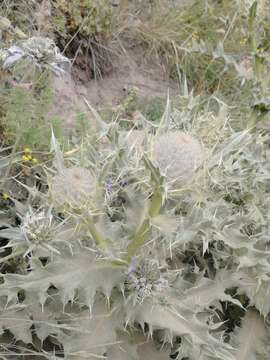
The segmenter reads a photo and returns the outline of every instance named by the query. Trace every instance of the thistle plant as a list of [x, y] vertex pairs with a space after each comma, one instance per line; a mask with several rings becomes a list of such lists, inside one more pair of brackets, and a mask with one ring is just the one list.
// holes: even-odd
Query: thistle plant
[[[119, 123], [106, 124], [94, 133], [89, 134], [74, 151], [63, 152], [56, 138], [52, 135], [51, 161], [44, 166], [44, 180], [49, 190], [29, 190], [29, 196], [24, 203], [13, 201], [20, 223], [10, 223], [0, 230], [0, 236], [8, 241], [5, 247], [10, 253], [2, 257], [2, 282], [0, 286], [2, 342], [4, 356], [29, 356], [33, 354], [49, 359], [158, 359], [207, 359], [234, 360], [254, 358], [267, 359], [269, 339], [270, 286], [269, 251], [269, 134], [254, 129], [238, 131], [239, 124], [223, 122], [222, 137], [213, 130], [213, 122], [222, 121], [211, 114], [198, 114], [192, 109], [193, 116], [189, 116], [187, 107], [182, 114], [171, 113], [168, 106], [160, 126], [144, 126], [143, 142], [139, 152], [123, 140]], [[28, 270], [23, 273], [14, 264], [13, 259], [25, 260]], [[232, 308], [236, 315], [233, 323], [228, 323], [227, 308]], [[203, 144], [205, 133], [208, 134], [207, 153]], [[202, 132], [201, 127], [209, 126], [209, 131]], [[194, 196], [194, 187], [200, 196]], [[13, 343], [21, 344], [14, 349]], [[126, 132], [123, 139], [129, 139]]]
[[[138, 9], [132, 25], [125, 26], [128, 40], [134, 36], [140, 44], [150, 43], [151, 53], [158, 54], [175, 50], [181, 92], [175, 110], [169, 101], [159, 124], [137, 114], [130, 131], [123, 130], [121, 118], [109, 123], [103, 123], [97, 112], [88, 106], [97, 120], [97, 126], [79, 139], [70, 139], [68, 150], [58, 142], [52, 131], [51, 150], [43, 154], [37, 167], [41, 188], [23, 178], [13, 178], [27, 193], [19, 198], [5, 187], [14, 172], [5, 170], [22, 160], [31, 177], [32, 156], [29, 151], [17, 154], [18, 146], [12, 152], [7, 148], [0, 151], [0, 167], [2, 178], [0, 221], [1, 254], [0, 309], [0, 357], [4, 359], [71, 360], [95, 359], [114, 360], [214, 360], [265, 360], [269, 358], [270, 280], [270, 257], [269, 244], [270, 204], [269, 131], [247, 126], [246, 118], [233, 109], [239, 98], [238, 92], [246, 91], [235, 77], [234, 67], [241, 73], [241, 56], [235, 48], [234, 39], [249, 36], [256, 78], [267, 85], [267, 63], [264, 55], [257, 53], [260, 34], [255, 33], [258, 18], [262, 15], [260, 4], [250, 0], [238, 0], [238, 5], [245, 5], [243, 19], [233, 12], [234, 6], [226, 15], [222, 12], [228, 2], [205, 2], [207, 15], [197, 11], [198, 2], [188, 10], [170, 11], [162, 19], [151, 2], [147, 15], [140, 1], [134, 5]], [[51, 0], [53, 25], [58, 33], [57, 41], [79, 60], [81, 51], [91, 52], [94, 72], [104, 63], [106, 51], [97, 34], [111, 35], [113, 10], [107, 2]], [[42, 72], [44, 68], [61, 73], [68, 62], [48, 39], [33, 38], [16, 44], [22, 47], [0, 52], [6, 68], [29, 61]], [[32, 92], [16, 86], [12, 91], [6, 92], [4, 112], [14, 125], [14, 129], [24, 128], [37, 117], [44, 127], [43, 136], [51, 131], [44, 115], [46, 95], [38, 107], [34, 106]], [[188, 90], [193, 80], [199, 90], [205, 89], [212, 95], [208, 98]], [[243, 98], [246, 112], [250, 108], [249, 98]], [[225, 105], [227, 90], [234, 99]], [[38, 147], [41, 143], [35, 134], [35, 154]], [[151, 11], [159, 16], [152, 23]], [[254, 78], [244, 75], [246, 83]], [[234, 78], [231, 82], [225, 77], [229, 74]], [[40, 83], [36, 95], [42, 94]], [[21, 8], [14, 3], [9, 9]], [[113, 41], [121, 40], [120, 32]], [[207, 42], [208, 32], [213, 39]], [[243, 24], [247, 19], [249, 30]]]

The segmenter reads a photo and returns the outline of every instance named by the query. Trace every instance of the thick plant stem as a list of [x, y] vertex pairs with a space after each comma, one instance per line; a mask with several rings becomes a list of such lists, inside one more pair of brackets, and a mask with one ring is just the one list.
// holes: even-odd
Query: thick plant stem
[[130, 262], [135, 254], [139, 249], [145, 242], [147, 239], [150, 232], [151, 226], [151, 218], [156, 216], [159, 214], [162, 203], [162, 195], [161, 190], [159, 186], [157, 186], [154, 191], [153, 196], [151, 200], [151, 204], [145, 219], [139, 227], [136, 232], [132, 241], [128, 247], [127, 252], [127, 253], [123, 259], [125, 262], [130, 263]]
[[157, 186], [154, 191], [153, 196], [151, 200], [151, 204], [149, 210], [149, 215], [150, 217], [154, 217], [158, 215], [160, 211], [162, 204], [162, 192], [160, 186]]
[[92, 219], [92, 218], [89, 217], [86, 221], [86, 226], [94, 240], [96, 244], [100, 249], [104, 250], [107, 248], [107, 244], [105, 240], [99, 233]]
[[124, 258], [124, 260], [129, 264], [132, 258], [140, 247], [143, 245], [148, 236], [150, 229], [151, 225], [150, 224], [150, 219], [148, 218], [144, 220], [135, 234], [133, 240], [128, 247], [128, 250], [126, 255]]
[[257, 1], [254, 1], [254, 2], [250, 9], [249, 14], [248, 23], [248, 27], [250, 43], [254, 58], [254, 71], [257, 81], [261, 81], [262, 80], [261, 75], [261, 60], [257, 52], [257, 46], [256, 33], [255, 24], [257, 12]]

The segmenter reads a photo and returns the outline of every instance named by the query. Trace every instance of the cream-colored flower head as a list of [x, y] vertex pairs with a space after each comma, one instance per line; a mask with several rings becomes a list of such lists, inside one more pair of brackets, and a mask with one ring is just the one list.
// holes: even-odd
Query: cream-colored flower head
[[36, 245], [41, 244], [48, 243], [53, 240], [56, 226], [53, 221], [53, 218], [51, 214], [47, 214], [43, 211], [38, 211], [34, 212], [31, 208], [26, 214], [22, 222], [21, 226], [21, 230], [27, 240], [31, 243]]
[[159, 169], [162, 175], [166, 177], [171, 186], [175, 188], [191, 182], [194, 177], [196, 169], [201, 165], [204, 159], [204, 152], [200, 143], [193, 137], [180, 131], [170, 131], [155, 138], [153, 143], [152, 152], [152, 159], [154, 163]]
[[96, 184], [95, 180], [90, 171], [82, 167], [74, 166], [75, 167], [66, 168], [60, 171], [57, 175], [53, 177], [51, 185], [51, 193], [54, 203], [58, 206], [66, 206], [70, 207], [74, 209], [78, 209], [82, 208], [92, 202], [93, 196], [95, 193], [96, 188]]

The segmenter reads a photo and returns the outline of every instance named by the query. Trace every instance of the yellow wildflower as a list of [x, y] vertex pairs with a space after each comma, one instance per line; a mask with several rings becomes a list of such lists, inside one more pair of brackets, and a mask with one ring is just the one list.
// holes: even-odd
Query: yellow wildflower
[[198, 40], [200, 36], [199, 35], [197, 31], [194, 31], [191, 35], [192, 39], [197, 40]]
[[5, 200], [8, 200], [9, 196], [7, 192], [3, 192], [2, 194], [2, 198]]
[[30, 155], [23, 155], [22, 158], [23, 161], [31, 161], [32, 160], [32, 156]]
[[27, 154], [31, 154], [32, 152], [33, 151], [29, 148], [24, 148], [24, 153]]
[[240, 41], [240, 45], [245, 45], [247, 42], [247, 38], [242, 38]]
[[38, 162], [39, 161], [35, 158], [32, 158], [32, 162], [33, 164], [37, 164]]

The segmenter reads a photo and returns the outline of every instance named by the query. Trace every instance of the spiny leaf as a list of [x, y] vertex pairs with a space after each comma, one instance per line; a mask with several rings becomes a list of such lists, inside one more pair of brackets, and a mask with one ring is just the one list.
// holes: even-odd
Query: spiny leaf
[[209, 159], [208, 166], [210, 168], [215, 166], [219, 164], [225, 156], [227, 156], [231, 153], [238, 150], [252, 140], [252, 136], [248, 130], [243, 130], [243, 131], [236, 133], [235, 133], [228, 139], [226, 139], [224, 143], [220, 145], [219, 149], [217, 153], [213, 155], [211, 159]]
[[89, 311], [82, 311], [78, 314], [70, 314], [68, 323], [70, 327], [69, 334], [63, 333], [59, 336], [59, 339], [63, 345], [67, 360], [72, 359], [76, 356], [76, 359], [95, 359], [100, 357], [103, 358], [102, 354], [106, 353], [107, 349], [116, 343], [116, 333], [117, 327], [123, 327], [121, 322], [122, 318], [119, 313], [115, 314], [113, 311], [109, 311], [103, 301], [94, 306], [91, 317]]
[[236, 255], [235, 259], [239, 264], [238, 268], [251, 267], [257, 265], [257, 264], [264, 265], [266, 269], [270, 267], [269, 266], [268, 260], [270, 257], [270, 251], [261, 251], [255, 247], [256, 243], [256, 238], [252, 241], [248, 236], [243, 234], [240, 230], [238, 224], [230, 226], [225, 226], [222, 232], [218, 236], [220, 240], [221, 240], [235, 250]]
[[256, 1], [255, 0], [249, 10], [248, 25], [249, 31], [252, 31], [253, 30], [254, 22], [256, 17], [257, 11], [258, 2]]
[[14, 336], [17, 341], [20, 340], [27, 344], [28, 343], [32, 343], [32, 337], [30, 329], [32, 325], [32, 321], [29, 316], [26, 310], [23, 306], [17, 305], [12, 305], [6, 308], [3, 299], [1, 299], [0, 318], [0, 335], [2, 335], [5, 330], [9, 330]]
[[199, 282], [184, 292], [183, 297], [183, 301], [181, 298], [181, 303], [186, 306], [192, 309], [196, 309], [198, 311], [202, 310], [208, 307], [215, 302], [220, 301], [228, 301], [233, 303], [241, 307], [241, 303], [236, 299], [234, 299], [229, 295], [224, 292], [228, 288], [233, 287], [234, 283], [233, 279], [223, 277], [221, 273], [213, 280], [204, 277], [199, 280]]
[[28, 275], [8, 274], [4, 275], [5, 282], [0, 287], [0, 295], [6, 295], [10, 299], [17, 297], [17, 293], [21, 288], [27, 293], [36, 295], [42, 305], [48, 296], [47, 291], [52, 284], [58, 289], [63, 304], [73, 300], [77, 291], [79, 300], [81, 303], [92, 306], [96, 291], [98, 288], [109, 298], [111, 291], [114, 286], [121, 283], [123, 279], [123, 275], [122, 270], [113, 267], [109, 262], [97, 261], [92, 253], [86, 251], [78, 253], [73, 256], [57, 257], [50, 263], [44, 267], [38, 262], [32, 264], [33, 269]]
[[254, 269], [246, 270], [238, 273], [238, 280], [236, 280], [237, 285], [239, 294], [243, 294], [243, 293], [247, 295], [250, 301], [250, 305], [255, 305], [261, 314], [266, 317], [270, 311], [270, 279], [268, 275], [264, 274], [254, 273]]
[[169, 360], [171, 359], [170, 354], [170, 352], [165, 349], [164, 348], [159, 350], [155, 348], [154, 344], [153, 343], [149, 341], [150, 342], [145, 342], [139, 346], [138, 347], [139, 360], [164, 360]]
[[117, 343], [108, 350], [108, 354], [107, 360], [139, 360], [139, 357], [137, 351], [137, 344], [132, 335], [132, 337], [127, 334], [118, 334], [117, 341]]
[[226, 349], [226, 345], [216, 339], [209, 333], [210, 327], [206, 324], [197, 319], [195, 314], [188, 310], [180, 309], [179, 307], [171, 306], [165, 304], [161, 305], [149, 300], [141, 305], [136, 306], [134, 310], [129, 313], [129, 321], [135, 320], [143, 327], [146, 322], [149, 326], [151, 331], [154, 329], [168, 329], [172, 334], [180, 336], [187, 336], [191, 339], [193, 347], [203, 348], [205, 346], [207, 347], [208, 351], [214, 353], [217, 359], [232, 359], [230, 352]]
[[142, 334], [136, 333], [124, 334], [118, 334], [118, 338], [119, 342], [108, 350], [108, 356], [107, 360], [169, 360], [170, 350], [165, 346], [159, 349], [156, 347], [150, 339], [146, 339]]
[[236, 360], [252, 360], [265, 359], [269, 357], [261, 357], [259, 354], [263, 352], [264, 346], [264, 341], [267, 341], [267, 332], [265, 326], [264, 321], [257, 311], [253, 310], [249, 310], [242, 321], [241, 328], [237, 328], [235, 341], [238, 345], [235, 357]]

